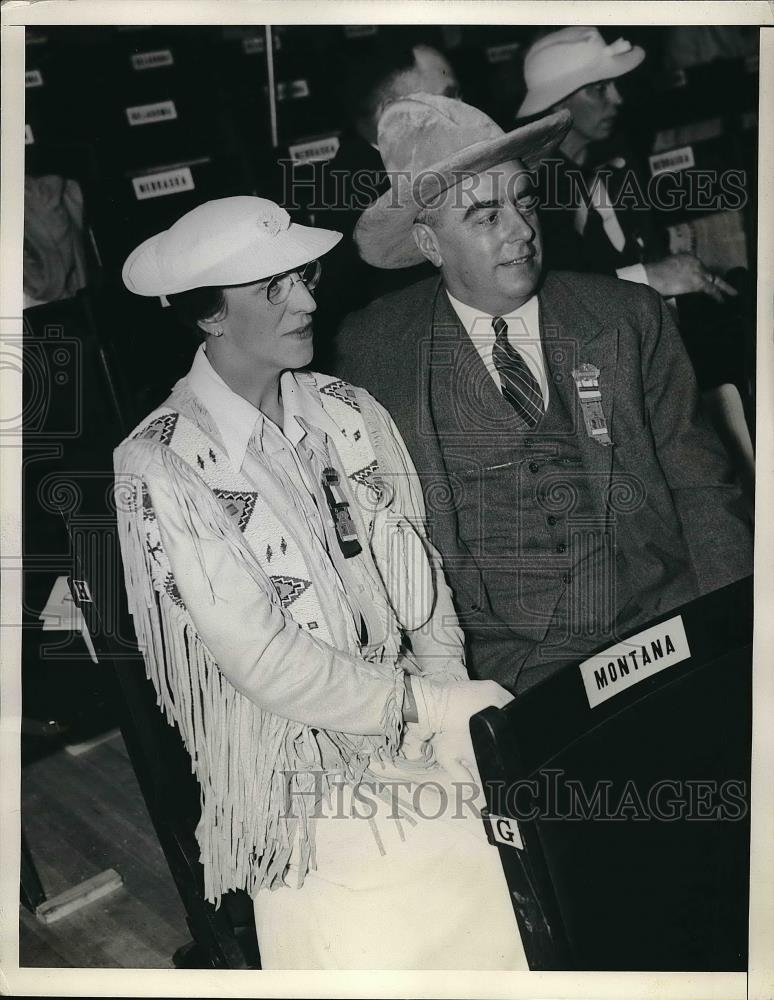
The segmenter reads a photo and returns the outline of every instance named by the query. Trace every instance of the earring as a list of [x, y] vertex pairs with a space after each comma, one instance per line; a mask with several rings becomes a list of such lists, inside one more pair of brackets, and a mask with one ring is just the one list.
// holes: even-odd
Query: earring
[[224, 332], [222, 328], [220, 327], [215, 327], [212, 331], [212, 335], [216, 337], [220, 337], [222, 336]]

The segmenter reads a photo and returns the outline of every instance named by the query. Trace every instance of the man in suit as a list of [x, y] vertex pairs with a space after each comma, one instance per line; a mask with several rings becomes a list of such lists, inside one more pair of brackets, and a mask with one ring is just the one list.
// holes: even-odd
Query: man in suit
[[340, 336], [341, 376], [367, 386], [391, 413], [406, 442], [423, 483], [431, 537], [442, 555], [466, 637], [469, 670], [476, 676], [494, 678], [517, 693], [668, 609], [739, 579], [751, 571], [751, 532], [724, 451], [699, 410], [695, 379], [677, 331], [660, 297], [648, 287], [605, 277], [542, 270], [542, 244], [529, 172], [565, 134], [571, 117], [564, 110], [506, 134], [483, 113], [460, 102], [418, 93], [390, 106], [380, 119], [379, 144], [394, 186], [365, 212], [354, 233], [362, 257], [373, 265], [396, 269], [427, 258], [441, 275], [381, 299], [346, 320]]

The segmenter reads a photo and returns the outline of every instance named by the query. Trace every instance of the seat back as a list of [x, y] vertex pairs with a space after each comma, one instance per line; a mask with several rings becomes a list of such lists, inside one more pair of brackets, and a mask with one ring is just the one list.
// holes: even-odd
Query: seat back
[[[471, 730], [487, 797], [489, 837], [499, 850], [531, 968], [666, 971], [738, 971], [746, 968], [749, 853], [749, 795], [751, 719], [752, 584], [749, 578], [672, 611], [634, 634], [624, 655], [617, 649], [567, 668], [501, 710], [491, 708], [471, 719]], [[660, 642], [662, 653], [657, 658], [651, 643]], [[655, 659], [666, 666], [651, 674]], [[667, 652], [666, 635], [676, 651]]]
[[[162, 716], [153, 684], [147, 679], [139, 653], [134, 659], [116, 650], [113, 636], [105, 627], [100, 611], [98, 588], [77, 563], [69, 581], [74, 600], [83, 613], [101, 666], [111, 671], [114, 685], [114, 695], [120, 706], [121, 731], [151, 819], [185, 909], [189, 928], [196, 945], [196, 966], [203, 967], [237, 969], [260, 968], [252, 902], [245, 891], [231, 892], [224, 896], [218, 909], [204, 899], [204, 879], [195, 832], [200, 816], [200, 788], [192, 772], [191, 761], [178, 730]], [[67, 525], [74, 553], [80, 549], [73, 526]]]

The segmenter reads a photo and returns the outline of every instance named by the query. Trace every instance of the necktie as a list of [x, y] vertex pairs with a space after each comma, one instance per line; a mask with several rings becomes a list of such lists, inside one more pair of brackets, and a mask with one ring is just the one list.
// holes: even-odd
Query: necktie
[[544, 400], [537, 381], [530, 370], [521, 354], [511, 346], [507, 338], [507, 322], [501, 317], [493, 317], [492, 324], [495, 334], [495, 344], [493, 350], [493, 361], [501, 380], [503, 395], [529, 429], [534, 429], [544, 412]]

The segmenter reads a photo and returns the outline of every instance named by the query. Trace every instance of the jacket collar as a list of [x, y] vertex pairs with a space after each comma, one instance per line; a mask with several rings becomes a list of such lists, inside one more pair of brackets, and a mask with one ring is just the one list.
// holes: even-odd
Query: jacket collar
[[[202, 344], [196, 353], [193, 364], [186, 378], [187, 385], [210, 415], [232, 464], [237, 471], [241, 469], [249, 441], [254, 433], [259, 435], [262, 447], [267, 444], [264, 434], [270, 422], [259, 409], [231, 389], [211, 365]], [[330, 422], [318, 398], [307, 390], [302, 381], [293, 371], [282, 372], [280, 383], [284, 413], [282, 432], [292, 445], [298, 444], [311, 429], [317, 427], [325, 433], [330, 433]]]

